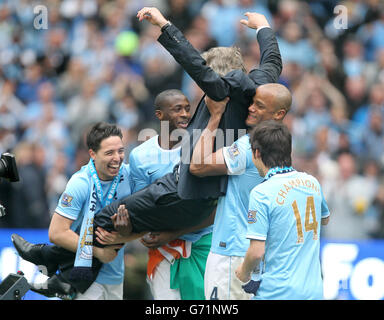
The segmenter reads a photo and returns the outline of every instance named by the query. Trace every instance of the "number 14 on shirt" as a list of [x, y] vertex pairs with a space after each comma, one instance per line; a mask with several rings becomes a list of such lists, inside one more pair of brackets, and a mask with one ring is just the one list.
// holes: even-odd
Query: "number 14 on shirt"
[[[318, 238], [318, 222], [316, 218], [316, 214], [314, 201], [314, 197], [312, 196], [308, 196], [307, 199], [306, 203], [305, 222], [305, 231], [307, 232], [312, 230], [313, 232], [313, 240], [317, 240]], [[297, 243], [303, 243], [304, 241], [303, 231], [301, 217], [296, 200], [292, 203], [292, 206], [294, 214], [296, 221], [297, 232], [298, 236]], [[310, 217], [312, 218], [312, 222], [310, 222]]]

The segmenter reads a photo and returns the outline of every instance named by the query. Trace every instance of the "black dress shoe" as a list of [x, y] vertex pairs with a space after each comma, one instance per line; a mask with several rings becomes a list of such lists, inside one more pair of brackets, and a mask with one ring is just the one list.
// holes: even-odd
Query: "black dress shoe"
[[40, 284], [30, 284], [31, 288], [29, 289], [34, 292], [38, 293], [47, 297], [57, 297], [64, 300], [72, 300], [76, 297], [75, 291], [71, 285], [62, 281], [56, 274], [51, 277], [45, 282]]
[[32, 263], [36, 265], [41, 265], [46, 267], [49, 278], [56, 273], [57, 269], [57, 265], [45, 261], [41, 251], [45, 244], [33, 244], [27, 241], [20, 236], [16, 234], [12, 234], [11, 237], [14, 246], [19, 254], [23, 259]]

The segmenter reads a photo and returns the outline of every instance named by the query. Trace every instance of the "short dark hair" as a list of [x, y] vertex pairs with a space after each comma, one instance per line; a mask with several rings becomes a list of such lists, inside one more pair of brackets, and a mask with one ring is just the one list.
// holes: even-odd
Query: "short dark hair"
[[287, 127], [281, 122], [273, 120], [268, 120], [262, 122], [253, 128], [250, 133], [250, 142], [253, 154], [258, 149], [261, 155], [261, 160], [263, 161], [264, 165], [270, 168], [275, 167], [283, 167], [292, 165], [291, 155], [292, 149], [292, 137]]
[[172, 96], [185, 96], [182, 91], [181, 91], [177, 89], [169, 89], [159, 93], [156, 97], [154, 102], [155, 108], [155, 110], [164, 110], [164, 108], [169, 106], [169, 102], [168, 98]]
[[114, 124], [110, 124], [106, 122], [99, 122], [97, 123], [91, 127], [87, 134], [86, 139], [86, 143], [87, 147], [95, 152], [97, 152], [100, 148], [101, 142], [105, 139], [112, 136], [117, 136], [121, 138], [121, 140], [123, 136], [120, 128], [119, 128]]

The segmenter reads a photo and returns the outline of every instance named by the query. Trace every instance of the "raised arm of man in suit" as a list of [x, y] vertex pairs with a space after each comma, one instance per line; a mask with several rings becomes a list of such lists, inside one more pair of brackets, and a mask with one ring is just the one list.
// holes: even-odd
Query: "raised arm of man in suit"
[[[162, 33], [158, 40], [170, 53], [175, 59], [209, 97], [217, 101], [222, 100], [231, 94], [231, 87], [237, 86], [248, 87], [241, 84], [245, 80], [237, 73], [222, 77], [209, 67], [198, 51], [194, 48], [179, 30], [167, 20], [164, 17], [157, 8], [149, 7], [145, 7], [138, 12], [137, 16], [140, 21], [145, 19], [162, 29]], [[241, 23], [250, 28], [258, 30], [257, 34], [257, 38], [259, 42], [261, 58], [259, 68], [252, 70], [249, 75], [256, 85], [272, 82], [276, 82], [281, 72], [282, 68], [281, 58], [277, 42], [274, 33], [265, 17], [260, 14], [247, 12], [248, 21], [242, 18]]]

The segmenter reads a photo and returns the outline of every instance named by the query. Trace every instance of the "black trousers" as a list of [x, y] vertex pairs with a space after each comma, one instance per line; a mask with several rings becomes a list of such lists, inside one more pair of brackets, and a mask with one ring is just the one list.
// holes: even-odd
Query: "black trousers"
[[[217, 202], [216, 200], [184, 200], [179, 197], [177, 191], [177, 166], [174, 171], [164, 176], [145, 188], [125, 198], [115, 202], [105, 207], [94, 216], [94, 230], [99, 226], [108, 231], [113, 231], [114, 229], [112, 221], [110, 217], [117, 212], [117, 209], [120, 204], [124, 204], [129, 213], [134, 234], [144, 231], [167, 231], [178, 230], [193, 226], [198, 224], [208, 217], [215, 209]], [[73, 266], [75, 258], [75, 253], [54, 245], [44, 246], [42, 250], [43, 256], [47, 264], [57, 264], [61, 279], [69, 283], [79, 291], [83, 293], [92, 283], [96, 278], [99, 271], [102, 265], [97, 259], [93, 258], [93, 271], [94, 277], [93, 281], [72, 281], [70, 277], [70, 272]], [[96, 240], [93, 245], [102, 247]], [[74, 230], [79, 234], [79, 230]]]
[[216, 206], [216, 200], [190, 199], [186, 200], [179, 197], [177, 191], [177, 166], [172, 174], [170, 173], [157, 180], [145, 188], [125, 198], [115, 202], [105, 207], [95, 216], [94, 223], [95, 226], [100, 226], [107, 230], [113, 230], [113, 225], [110, 217], [117, 212], [118, 206], [122, 204], [128, 209], [134, 234], [145, 231], [167, 231], [178, 230], [196, 225], [202, 221], [210, 215]]

